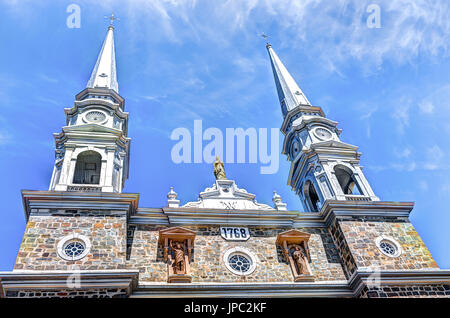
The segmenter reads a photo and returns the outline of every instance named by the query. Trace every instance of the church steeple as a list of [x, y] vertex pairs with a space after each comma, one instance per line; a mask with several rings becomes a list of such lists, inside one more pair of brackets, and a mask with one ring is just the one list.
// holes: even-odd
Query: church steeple
[[304, 94], [276, 54], [268, 42], [266, 46], [268, 51], [278, 94], [284, 118], [281, 130], [285, 137], [282, 151], [292, 163], [288, 179], [288, 183], [300, 198], [306, 211], [318, 213], [326, 200], [365, 201], [379, 201], [378, 197], [374, 193], [365, 177], [359, 164], [361, 154], [357, 151], [358, 147], [344, 143], [339, 138], [341, 130], [336, 127], [338, 123], [327, 118], [320, 107], [312, 106]]
[[271, 64], [276, 86], [279, 99], [282, 109], [283, 114], [285, 117], [287, 113], [295, 108], [300, 105], [311, 106], [311, 105], [306, 96], [302, 91], [290, 74], [273, 49], [271, 44], [267, 43], [266, 47], [270, 58]]
[[98, 87], [107, 88], [111, 89], [118, 93], [118, 84], [116, 74], [116, 62], [115, 58], [114, 35], [114, 28], [111, 24], [108, 28], [107, 33], [100, 52], [90, 78], [87, 84], [87, 88], [94, 88]]
[[[74, 107], [65, 109], [67, 125], [62, 128], [62, 132], [54, 135], [56, 148], [55, 152], [56, 156], [52, 178], [49, 189], [53, 191], [100, 192], [121, 192], [128, 177], [130, 140], [128, 136], [128, 113], [124, 111], [124, 100], [118, 93], [118, 85], [116, 75], [116, 67], [113, 28], [112, 22], [109, 27], [99, 55], [90, 79], [86, 88], [76, 95]], [[112, 15], [111, 22], [115, 19]]]

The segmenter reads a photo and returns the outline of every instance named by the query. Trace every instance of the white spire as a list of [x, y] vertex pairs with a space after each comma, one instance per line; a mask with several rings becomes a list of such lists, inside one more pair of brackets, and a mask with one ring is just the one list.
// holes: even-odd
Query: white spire
[[311, 105], [307, 98], [287, 70], [269, 43], [268, 42], [266, 46], [268, 51], [271, 63], [279, 99], [282, 107], [283, 114], [287, 115], [285, 114], [299, 105]]
[[115, 57], [114, 36], [113, 34], [114, 28], [111, 24], [109, 27], [99, 55], [89, 81], [87, 85], [88, 88], [101, 87], [108, 88], [112, 89], [118, 93], [118, 84], [116, 76], [116, 64]]

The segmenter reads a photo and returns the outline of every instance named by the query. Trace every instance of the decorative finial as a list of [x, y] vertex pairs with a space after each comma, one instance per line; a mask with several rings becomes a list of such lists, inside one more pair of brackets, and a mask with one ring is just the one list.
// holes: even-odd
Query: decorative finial
[[170, 187], [170, 190], [168, 194], [167, 195], [168, 200], [167, 202], [167, 206], [170, 207], [179, 207], [180, 201], [181, 200], [177, 200], [177, 194], [173, 189], [173, 187]]
[[105, 18], [110, 20], [110, 27], [113, 27], [113, 24], [115, 20], [120, 20], [119, 18], [115, 17], [113, 13], [112, 13], [110, 17], [105, 16]]
[[277, 210], [281, 210], [283, 211], [287, 210], [287, 204], [282, 202], [282, 199], [280, 195], [274, 190], [273, 192], [274, 194], [272, 200], [274, 203], [275, 207]]
[[281, 202], [282, 199], [280, 195], [279, 196], [275, 190], [273, 192], [273, 202], [276, 203]]
[[224, 179], [226, 180], [227, 179], [225, 174], [224, 163], [220, 160], [219, 156], [216, 156], [216, 159], [213, 165], [214, 167], [214, 174], [217, 180]]

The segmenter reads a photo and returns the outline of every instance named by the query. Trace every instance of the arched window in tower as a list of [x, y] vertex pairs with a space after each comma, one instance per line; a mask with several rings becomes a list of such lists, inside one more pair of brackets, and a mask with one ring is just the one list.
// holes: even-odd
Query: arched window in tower
[[336, 177], [340, 185], [342, 190], [345, 195], [362, 195], [362, 191], [357, 183], [355, 178], [352, 172], [346, 167], [340, 166], [336, 166], [334, 169]]
[[321, 203], [319, 197], [315, 188], [313, 184], [309, 179], [305, 184], [304, 189], [304, 195], [311, 212], [319, 212], [319, 211], [321, 207]]
[[86, 151], [78, 154], [75, 170], [73, 182], [75, 184], [99, 184], [100, 179], [101, 163], [101, 155], [94, 151]]

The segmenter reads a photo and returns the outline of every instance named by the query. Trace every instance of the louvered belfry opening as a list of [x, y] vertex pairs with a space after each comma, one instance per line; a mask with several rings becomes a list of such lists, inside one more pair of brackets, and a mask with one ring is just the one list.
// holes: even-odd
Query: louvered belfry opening
[[94, 151], [86, 151], [78, 154], [75, 170], [74, 176], [73, 183], [78, 184], [99, 184], [100, 180], [101, 162], [101, 155]]
[[347, 168], [340, 166], [336, 166], [334, 170], [335, 170], [335, 174], [344, 194], [347, 195], [362, 195], [362, 192], [354, 177], [352, 172]]

